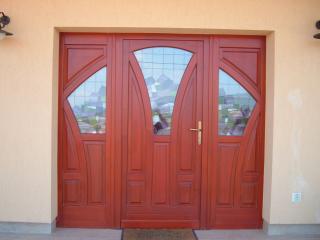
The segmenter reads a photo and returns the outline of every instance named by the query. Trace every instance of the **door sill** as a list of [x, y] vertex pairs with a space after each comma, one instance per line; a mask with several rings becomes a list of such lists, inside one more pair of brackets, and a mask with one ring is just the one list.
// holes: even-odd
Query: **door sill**
[[199, 229], [200, 225], [199, 221], [197, 220], [152, 220], [146, 219], [148, 220], [122, 220], [121, 223], [121, 227], [124, 228], [186, 228]]

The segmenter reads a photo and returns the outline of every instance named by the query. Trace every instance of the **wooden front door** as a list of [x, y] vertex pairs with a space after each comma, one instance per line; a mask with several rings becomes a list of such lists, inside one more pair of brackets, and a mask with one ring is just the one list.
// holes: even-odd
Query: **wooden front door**
[[264, 142], [264, 64], [264, 37], [208, 36], [190, 36], [127, 34], [61, 34], [59, 102], [59, 207], [58, 226], [83, 227], [197, 228], [260, 228], [262, 221], [263, 148]]
[[201, 157], [201, 126], [196, 130], [202, 119], [203, 64], [203, 42], [182, 40], [136, 39], [136, 40], [123, 40], [123, 113], [123, 129], [125, 136], [123, 141], [122, 198], [121, 227], [174, 227], [189, 227], [198, 228], [200, 224]]

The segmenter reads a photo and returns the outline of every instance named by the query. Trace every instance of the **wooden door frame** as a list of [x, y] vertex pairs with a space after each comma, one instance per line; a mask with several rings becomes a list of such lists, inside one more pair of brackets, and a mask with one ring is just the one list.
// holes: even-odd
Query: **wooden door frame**
[[[203, 137], [201, 167], [200, 213], [200, 229], [207, 229], [210, 220], [211, 204], [211, 192], [212, 182], [209, 181], [210, 172], [209, 151], [204, 151], [210, 148], [205, 144], [209, 144], [210, 132], [209, 122], [210, 116], [210, 107], [213, 103], [209, 103], [209, 89], [214, 82], [214, 76], [213, 67], [208, 67], [218, 64], [218, 57], [214, 57], [214, 53], [218, 54], [217, 38], [222, 37], [227, 38], [264, 39], [264, 45], [262, 49], [261, 76], [261, 111], [262, 119], [260, 139], [261, 144], [260, 157], [262, 158], [261, 163], [261, 179], [263, 179], [264, 167], [265, 119], [266, 76], [265, 43], [265, 37], [261, 36], [215, 35], [183, 34], [147, 34], [143, 33], [131, 34], [121, 33], [117, 34], [99, 33], [60, 33], [59, 60], [59, 75], [58, 98], [58, 200], [58, 214], [57, 219], [61, 218], [62, 196], [62, 183], [61, 179], [62, 165], [62, 154], [61, 147], [62, 128], [60, 123], [63, 117], [63, 112], [62, 110], [63, 102], [61, 101], [63, 92], [62, 83], [64, 76], [63, 56], [64, 36], [78, 36], [73, 40], [74, 43], [89, 44], [103, 42], [104, 37], [108, 37], [110, 41], [108, 45], [108, 50], [112, 57], [108, 59], [109, 71], [111, 72], [109, 81], [112, 86], [111, 100], [121, 106], [123, 97], [121, 90], [123, 81], [122, 76], [122, 58], [123, 54], [122, 43], [124, 39], [131, 39], [188, 40], [195, 40], [203, 42], [204, 50], [203, 49], [204, 56], [203, 67], [204, 85], [202, 110], [204, 126]], [[122, 163], [123, 159], [122, 152], [121, 141], [125, 136], [121, 128], [122, 116], [121, 112], [114, 107], [110, 106], [110, 114], [115, 117], [110, 119], [109, 130], [113, 132], [109, 140], [110, 150], [110, 207], [112, 208], [111, 215], [112, 222], [110, 227], [117, 228], [121, 228], [121, 192], [116, 189], [121, 189], [122, 183]], [[259, 209], [262, 220], [263, 180], [262, 180], [258, 196]], [[98, 41], [92, 41], [92, 36], [100, 36]], [[113, 119], [119, 119], [119, 121], [114, 121]]]

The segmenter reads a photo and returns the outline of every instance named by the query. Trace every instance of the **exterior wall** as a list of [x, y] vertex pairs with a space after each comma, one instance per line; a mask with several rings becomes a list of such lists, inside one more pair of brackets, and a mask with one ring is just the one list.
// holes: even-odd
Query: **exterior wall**
[[[0, 107], [1, 111], [0, 126], [0, 221], [51, 223], [57, 215], [57, 185], [56, 181], [57, 129], [58, 31], [123, 32], [209, 33], [267, 35], [267, 101], [265, 167], [264, 205], [263, 214], [266, 221], [272, 224], [305, 224], [320, 223], [320, 176], [319, 172], [320, 164], [318, 150], [320, 131], [320, 118], [318, 93], [320, 88], [319, 74], [320, 58], [320, 41], [311, 38], [315, 32], [314, 23], [319, 18], [320, 0], [284, 0], [280, 1], [272, 0], [200, 0], [196, 2], [189, 0], [161, 0], [156, 1], [138, 0], [97, 0], [93, 2], [81, 0], [57, 0], [53, 1], [33, 0], [24, 1], [14, 0], [1, 0], [1, 10], [10, 16], [12, 21], [6, 30], [13, 31], [15, 35], [0, 42]], [[302, 191], [302, 202], [298, 204], [291, 203], [291, 195], [293, 191]]]

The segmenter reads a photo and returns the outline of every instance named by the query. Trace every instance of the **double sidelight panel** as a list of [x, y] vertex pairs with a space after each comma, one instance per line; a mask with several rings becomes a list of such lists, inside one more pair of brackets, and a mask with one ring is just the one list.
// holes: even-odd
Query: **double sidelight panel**
[[68, 227], [113, 227], [166, 228], [170, 227], [203, 228], [261, 228], [263, 168], [265, 91], [265, 37], [224, 36], [120, 34], [61, 34], [59, 105], [59, 208], [58, 225]]

